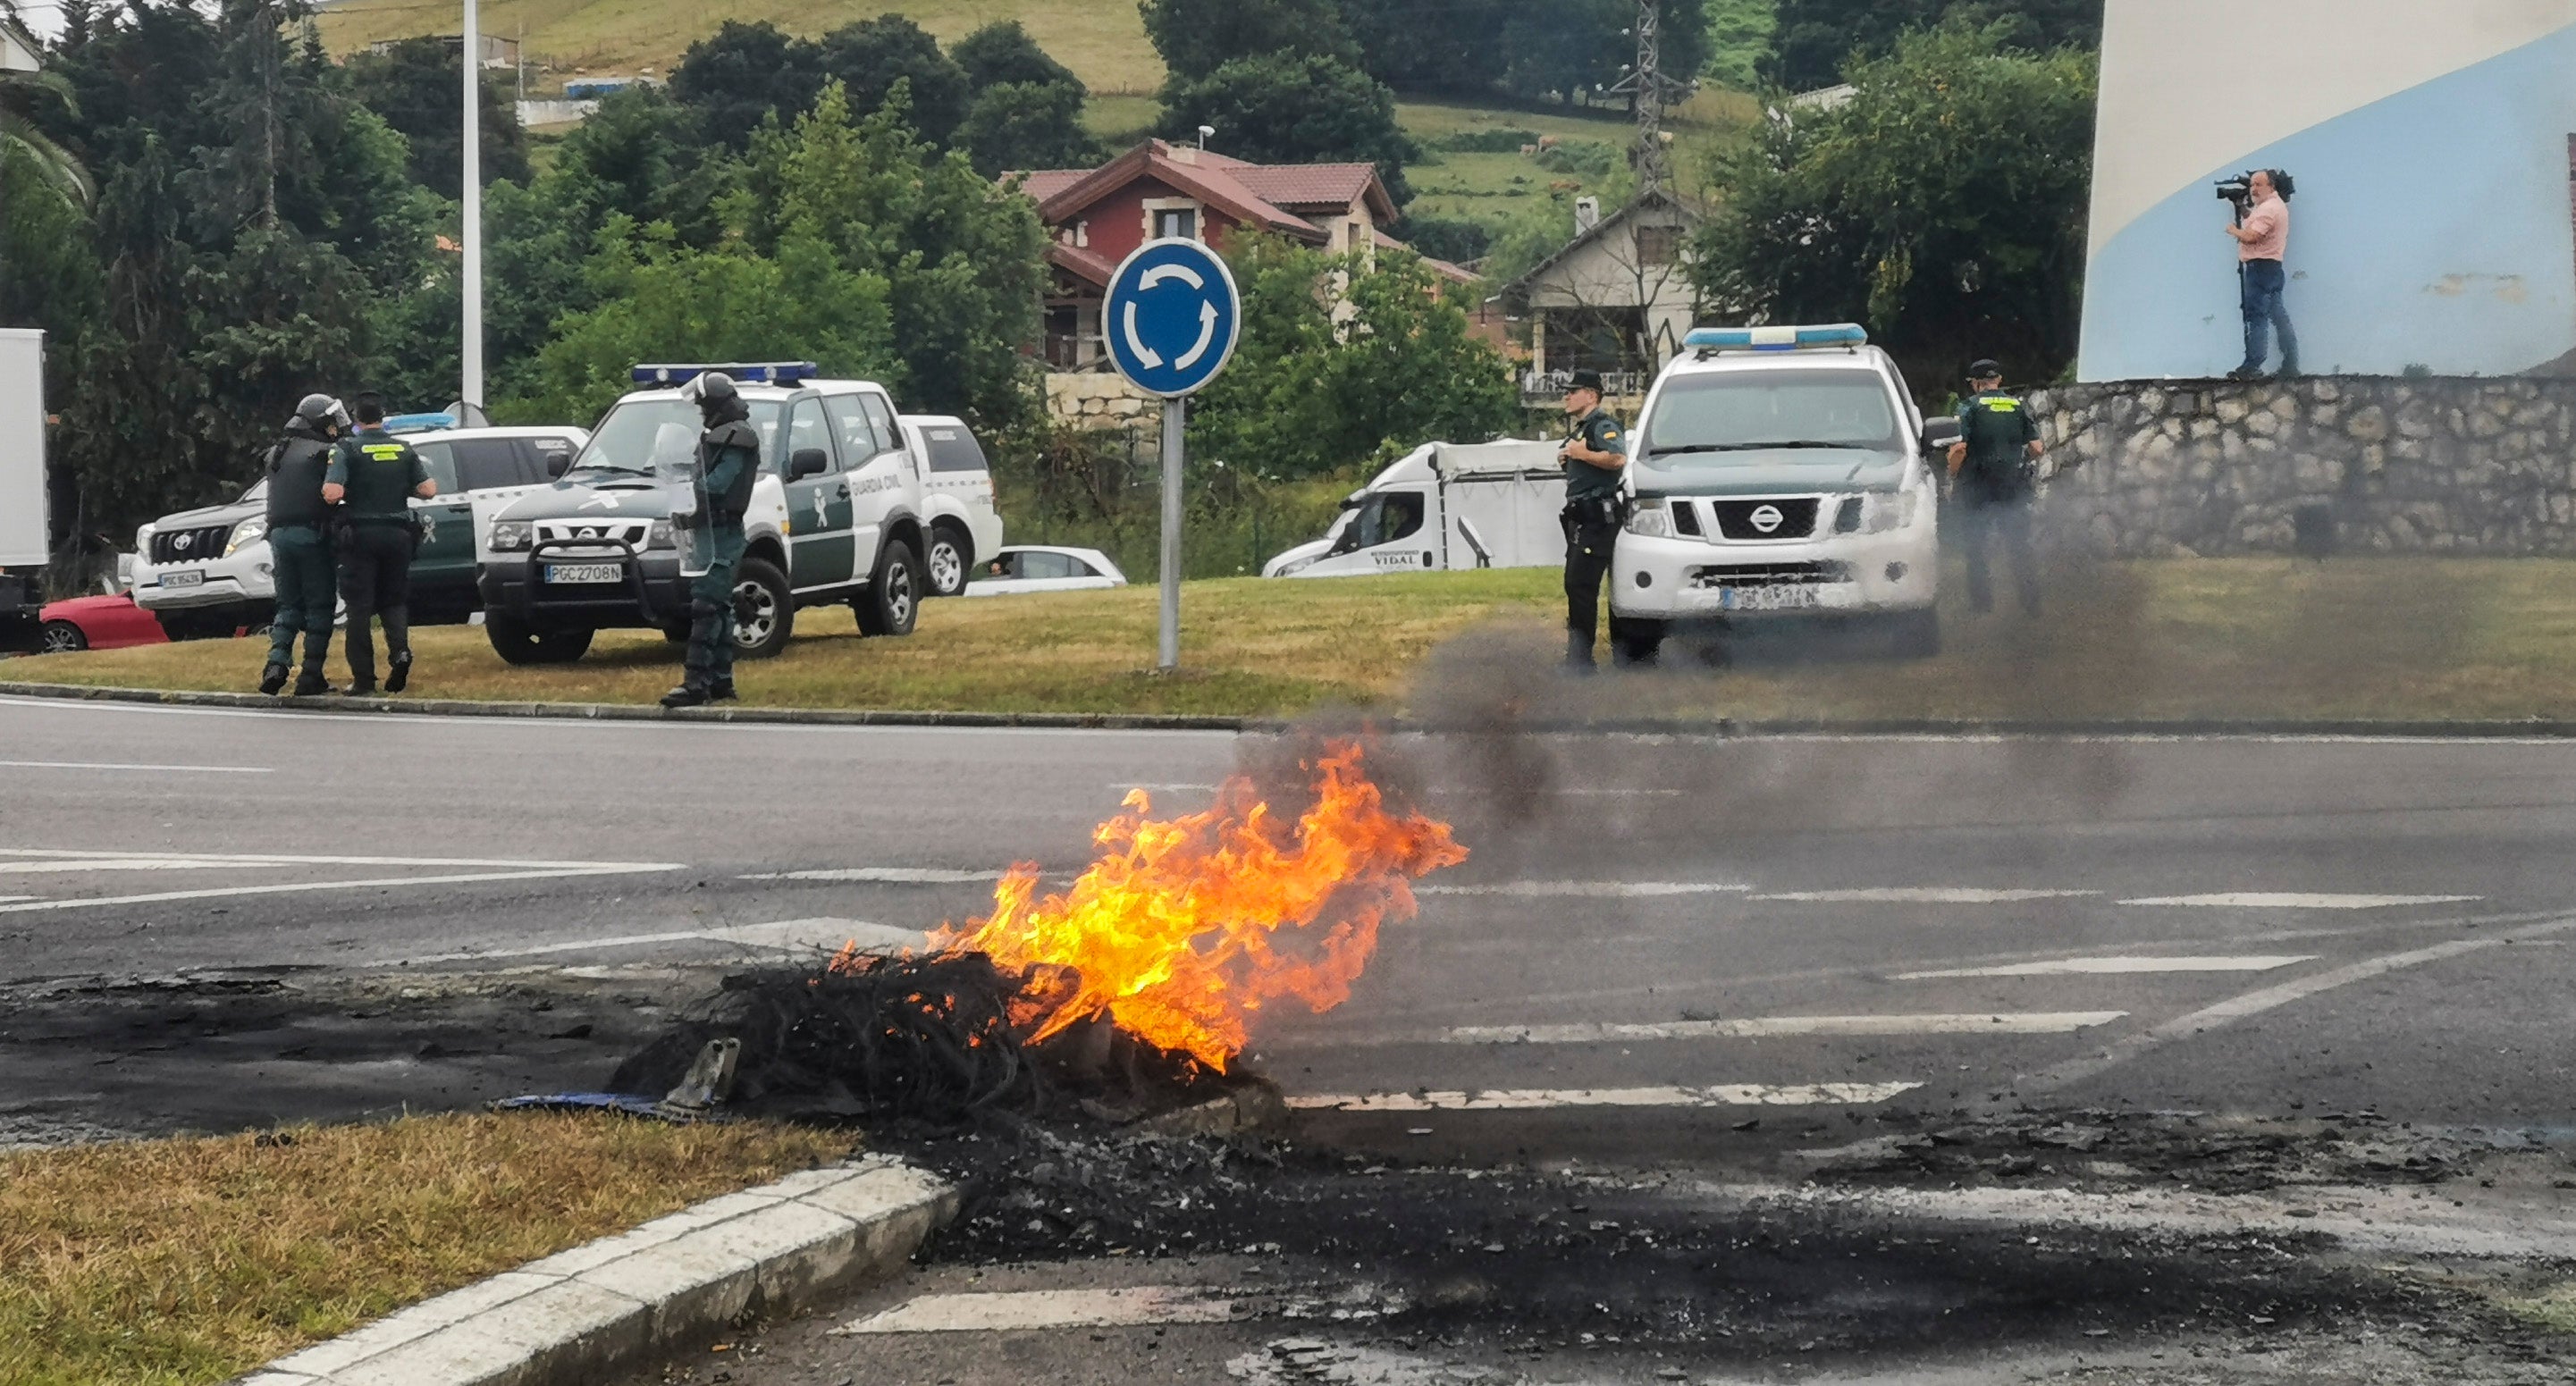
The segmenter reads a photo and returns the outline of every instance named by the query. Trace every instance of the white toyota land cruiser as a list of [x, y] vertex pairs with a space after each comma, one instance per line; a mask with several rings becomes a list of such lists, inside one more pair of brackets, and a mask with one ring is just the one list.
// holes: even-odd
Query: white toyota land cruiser
[[1856, 326], [1694, 330], [1652, 387], [1632, 437], [1628, 478], [1635, 508], [1614, 549], [1611, 602], [1614, 640], [1624, 659], [1649, 662], [1675, 628], [1819, 616], [1867, 616], [1891, 622], [1905, 654], [1938, 653], [1938, 453], [1955, 434], [1955, 422], [1936, 419], [1929, 431], [1895, 362]]

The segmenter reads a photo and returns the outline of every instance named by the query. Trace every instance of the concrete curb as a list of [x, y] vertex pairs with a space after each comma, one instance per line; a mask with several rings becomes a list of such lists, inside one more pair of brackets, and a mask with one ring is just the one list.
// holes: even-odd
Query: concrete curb
[[730, 1194], [415, 1305], [331, 1341], [283, 1357], [239, 1380], [236, 1386], [577, 1386], [597, 1382], [718, 1333], [744, 1313], [793, 1311], [834, 1290], [895, 1269], [958, 1210], [958, 1193], [943, 1181], [888, 1157], [866, 1157], [853, 1164], [799, 1173], [760, 1188]]
[[[1284, 730], [1294, 722], [1286, 718], [1104, 713], [1010, 713], [734, 707], [670, 711], [649, 705], [327, 697], [287, 699], [240, 693], [138, 689], [0, 681], [0, 696], [211, 708], [492, 718], [813, 726], [1251, 732]], [[2197, 719], [1883, 719], [1671, 720], [1617, 718], [1579, 721], [1527, 720], [1511, 727], [1520, 733], [1699, 737], [1715, 739], [1834, 737], [2130, 738], [2218, 738], [2323, 737], [2362, 739], [2576, 739], [2576, 719], [2406, 720], [2205, 718]], [[1390, 732], [1472, 734], [1497, 730], [1488, 724], [1388, 717], [1368, 720]]]

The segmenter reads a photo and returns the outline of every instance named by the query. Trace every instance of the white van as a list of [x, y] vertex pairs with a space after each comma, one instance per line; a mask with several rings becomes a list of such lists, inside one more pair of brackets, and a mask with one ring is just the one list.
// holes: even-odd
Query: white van
[[905, 415], [899, 419], [909, 450], [918, 461], [926, 548], [923, 558], [927, 581], [925, 595], [947, 597], [963, 594], [979, 560], [1002, 551], [1005, 530], [997, 509], [995, 489], [986, 454], [968, 426], [956, 417]]
[[1391, 572], [1556, 566], [1564, 560], [1565, 544], [1558, 517], [1564, 506], [1565, 478], [1557, 443], [1506, 440], [1478, 445], [1431, 443], [1397, 462], [1343, 502], [1343, 512], [1325, 537], [1286, 551], [1264, 564], [1264, 577], [1329, 577]]

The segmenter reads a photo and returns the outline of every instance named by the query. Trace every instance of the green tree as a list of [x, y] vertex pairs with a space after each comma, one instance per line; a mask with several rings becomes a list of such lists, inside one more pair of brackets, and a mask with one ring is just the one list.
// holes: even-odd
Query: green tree
[[1402, 167], [1420, 153], [1396, 122], [1394, 93], [1350, 63], [1333, 57], [1278, 54], [1234, 59], [1195, 81], [1175, 74], [1164, 87], [1162, 131], [1167, 138], [1187, 141], [1202, 125], [1216, 128], [1215, 146], [1232, 156], [1257, 162], [1294, 163], [1341, 161], [1374, 163], [1399, 205], [1410, 198]]
[[723, 238], [726, 228], [717, 204], [738, 186], [738, 172], [720, 147], [699, 143], [691, 110], [657, 91], [630, 88], [604, 98], [598, 110], [566, 136], [558, 150], [548, 192], [584, 248], [612, 216], [623, 215], [639, 223], [667, 222], [686, 244], [707, 248]]
[[1147, 32], [1174, 80], [1196, 81], [1210, 77], [1230, 62], [1257, 57], [1323, 57], [1355, 66], [1362, 60], [1359, 46], [1345, 25], [1340, 0], [1141, 0], [1140, 8]]
[[1356, 40], [1366, 72], [1396, 90], [1479, 94], [1497, 85], [1506, 70], [1508, 53], [1495, 39], [1530, 0], [1341, 0], [1342, 20]]
[[810, 41], [794, 38], [767, 20], [751, 23], [728, 19], [711, 35], [692, 44], [671, 72], [670, 94], [697, 113], [704, 137], [738, 151], [746, 147], [765, 117], [774, 114], [786, 121], [809, 109], [823, 81], [820, 49]]
[[1851, 59], [1886, 57], [1902, 33], [1934, 26], [1950, 18], [1978, 24], [2002, 23], [2001, 40], [2008, 47], [2037, 53], [2065, 46], [2099, 47], [2104, 0], [1777, 0], [1776, 30], [1771, 53], [1759, 66], [1764, 79], [1796, 92], [1835, 85]]
[[1710, 79], [1737, 90], [1751, 91], [1761, 83], [1760, 64], [1769, 56], [1777, 27], [1779, 0], [1707, 0], [1709, 58], [1703, 70]]
[[15, 188], [36, 187], [75, 205], [86, 205], [95, 192], [89, 173], [80, 159], [40, 127], [36, 111], [51, 104], [66, 117], [77, 116], [77, 103], [70, 80], [57, 72], [0, 72], [0, 154], [16, 164], [21, 181], [11, 184]]
[[[461, 197], [462, 163], [463, 70], [460, 52], [442, 39], [415, 38], [396, 41], [384, 51], [353, 54], [343, 65], [352, 92], [409, 142], [409, 178], [448, 199]], [[481, 83], [481, 174], [486, 184], [504, 179], [525, 184], [530, 175], [525, 138], [512, 103], [496, 83]]]
[[1086, 98], [1088, 90], [1073, 71], [1046, 53], [1018, 20], [994, 22], [969, 34], [950, 49], [950, 57], [966, 75], [972, 88], [978, 92], [997, 85], [1069, 85]]
[[818, 69], [825, 78], [843, 83], [851, 109], [864, 113], [879, 110], [893, 99], [899, 84], [908, 89], [907, 119], [930, 143], [945, 147], [966, 118], [972, 90], [965, 71], [940, 49], [935, 39], [911, 20], [899, 14], [888, 14], [833, 30], [820, 39]]
[[954, 143], [967, 153], [978, 173], [994, 179], [1006, 171], [1085, 167], [1099, 161], [1099, 145], [1082, 123], [1084, 97], [1079, 84], [1053, 83], [1001, 83], [980, 91]]
[[1856, 96], [1844, 107], [1769, 124], [1721, 173], [1725, 207], [1702, 232], [1694, 274], [1707, 301], [1730, 318], [1760, 322], [1862, 321], [1922, 379], [1945, 378], [1976, 355], [2015, 359], [2035, 378], [2052, 375], [2074, 356], [2079, 319], [2083, 242], [2097, 79], [2092, 55], [2071, 49], [2035, 56], [2013, 50], [2004, 28], [1954, 21], [1901, 38], [1892, 57], [1855, 64]]

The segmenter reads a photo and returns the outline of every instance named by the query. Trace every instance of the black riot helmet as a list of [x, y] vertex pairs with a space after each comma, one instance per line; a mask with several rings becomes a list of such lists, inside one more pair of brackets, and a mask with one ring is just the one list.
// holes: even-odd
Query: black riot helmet
[[704, 418], [710, 425], [747, 417], [748, 409], [741, 399], [735, 383], [729, 375], [719, 371], [706, 371], [696, 376], [681, 389], [682, 396], [697, 404]]
[[336, 432], [346, 432], [350, 425], [350, 418], [343, 404], [333, 396], [317, 392], [306, 396], [299, 403], [289, 425], [290, 429], [299, 425], [306, 431], [326, 437]]

